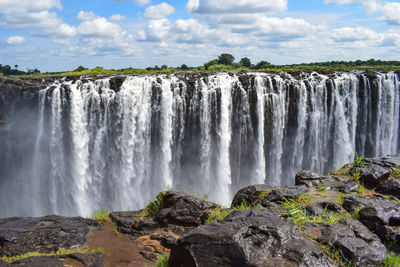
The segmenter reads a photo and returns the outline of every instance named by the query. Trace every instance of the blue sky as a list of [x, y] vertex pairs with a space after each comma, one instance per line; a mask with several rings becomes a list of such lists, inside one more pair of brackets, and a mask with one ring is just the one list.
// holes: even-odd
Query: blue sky
[[19, 65], [19, 69], [38, 68], [42, 71], [52, 71], [71, 70], [82, 64], [87, 67], [103, 66], [107, 68], [143, 67], [166, 64], [170, 66], [178, 66], [184, 63], [193, 66], [198, 66], [222, 53], [232, 53], [238, 60], [246, 55], [255, 63], [264, 59], [275, 64], [283, 64], [335, 60], [352, 60], [373, 58], [387, 60], [400, 60], [400, 1], [372, 0], [182, 0], [175, 1], [143, 0], [67, 0], [0, 0], [0, 64]]

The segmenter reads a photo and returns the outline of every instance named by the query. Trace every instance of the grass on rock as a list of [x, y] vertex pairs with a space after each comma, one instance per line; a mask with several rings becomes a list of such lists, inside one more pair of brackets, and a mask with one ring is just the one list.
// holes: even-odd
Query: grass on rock
[[99, 222], [104, 223], [110, 222], [110, 218], [109, 215], [110, 211], [106, 208], [102, 208], [104, 209], [94, 211], [90, 218]]
[[158, 258], [157, 262], [155, 263], [154, 267], [169, 267], [169, 255], [167, 254], [163, 254], [165, 255], [160, 255]]
[[205, 222], [205, 224], [209, 224], [216, 221], [218, 222], [222, 222], [229, 214], [235, 211], [240, 210], [260, 209], [260, 207], [258, 206], [253, 206], [248, 204], [247, 202], [243, 201], [240, 205], [229, 209], [225, 209], [220, 207], [214, 209], [210, 211], [208, 219]]
[[87, 248], [81, 249], [60, 249], [59, 251], [51, 253], [42, 253], [35, 251], [37, 252], [31, 252], [24, 254], [9, 257], [7, 256], [2, 257], [1, 260], [5, 261], [6, 262], [11, 263], [29, 258], [34, 257], [39, 257], [46, 256], [44, 257], [53, 256], [63, 256], [71, 254], [82, 253], [88, 253], [93, 254], [95, 253], [104, 254], [105, 252], [104, 248], [98, 247], [97, 248], [91, 249]]
[[394, 252], [391, 252], [385, 257], [384, 262], [384, 267], [399, 267], [400, 265], [400, 255], [396, 255]]

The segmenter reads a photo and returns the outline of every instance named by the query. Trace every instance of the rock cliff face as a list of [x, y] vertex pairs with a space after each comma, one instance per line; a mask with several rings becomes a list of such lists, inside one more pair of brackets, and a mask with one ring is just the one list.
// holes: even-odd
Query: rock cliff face
[[[2, 78], [0, 88], [1, 129], [0, 140], [0, 217], [16, 215], [43, 215], [49, 213], [69, 215], [85, 215], [96, 209], [107, 206], [115, 210], [140, 209], [159, 192], [168, 188], [181, 189], [201, 195], [208, 193], [210, 200], [229, 205], [234, 193], [241, 188], [253, 184], [280, 185], [284, 186], [293, 185], [295, 173], [304, 168], [323, 174], [351, 160], [355, 154], [373, 156], [396, 153], [398, 149], [399, 129], [399, 80], [396, 73], [377, 74], [372, 76], [361, 73], [331, 73], [327, 75], [314, 73], [222, 73], [216, 74], [187, 73], [172, 75], [141, 75], [106, 77], [75, 77], [11, 80]], [[365, 180], [366, 186], [371, 179], [380, 182], [373, 177]]]

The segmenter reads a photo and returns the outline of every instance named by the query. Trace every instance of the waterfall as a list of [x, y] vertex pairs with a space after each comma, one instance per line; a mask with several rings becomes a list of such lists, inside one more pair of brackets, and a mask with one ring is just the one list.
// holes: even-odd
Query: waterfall
[[[112, 210], [136, 210], [144, 207], [160, 191], [170, 189], [184, 190], [198, 195], [209, 194], [209, 200], [228, 206], [237, 189], [247, 185], [261, 183], [284, 186], [293, 184], [295, 173], [303, 169], [326, 173], [352, 160], [356, 153], [370, 157], [397, 153], [399, 146], [399, 76], [395, 73], [378, 73], [374, 78], [358, 72], [334, 73], [328, 76], [313, 72], [296, 74], [241, 73], [153, 75], [122, 76], [94, 79], [82, 78], [75, 80], [59, 79], [38, 93], [37, 128], [27, 139], [32, 139], [32, 153], [13, 168], [22, 169], [29, 165], [31, 177], [22, 177], [4, 184], [0, 189], [0, 194], [8, 197], [7, 205], [0, 202], [0, 216], [21, 215], [42, 215], [52, 213], [87, 216], [94, 210], [106, 207]], [[24, 214], [16, 214], [13, 205], [20, 207], [20, 199], [24, 200]], [[122, 85], [117, 88], [110, 86], [114, 78], [123, 79]], [[23, 196], [9, 194], [9, 190], [24, 192]]]

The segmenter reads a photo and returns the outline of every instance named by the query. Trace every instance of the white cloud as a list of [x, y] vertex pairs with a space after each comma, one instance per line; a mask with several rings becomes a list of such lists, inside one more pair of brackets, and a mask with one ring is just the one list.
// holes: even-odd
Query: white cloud
[[340, 42], [351, 42], [367, 40], [376, 40], [380, 38], [380, 35], [374, 31], [370, 29], [363, 27], [349, 28], [351, 27], [343, 27], [345, 28], [341, 28], [333, 30], [331, 36], [335, 41]]
[[400, 25], [400, 3], [394, 2], [388, 2], [380, 8], [382, 15], [381, 19], [393, 24], [397, 24]]
[[108, 20], [102, 17], [98, 17], [98, 18], [91, 20], [82, 22], [78, 27], [77, 30], [78, 33], [84, 36], [91, 37], [114, 37], [119, 35], [123, 32], [119, 25], [116, 24], [108, 21]]
[[186, 20], [180, 19], [176, 21], [176, 23], [172, 31], [177, 38], [177, 43], [196, 43], [194, 44], [202, 43], [206, 43], [212, 41], [216, 41], [220, 38], [220, 34], [216, 29], [212, 30], [207, 27], [207, 25], [200, 24], [197, 20], [193, 19], [188, 19]]
[[12, 36], [8, 38], [7, 37], [6, 43], [9, 45], [18, 45], [22, 44], [26, 42], [26, 39], [24, 37], [20, 36]]
[[287, 0], [262, 0], [264, 1], [256, 0], [188, 0], [187, 7], [190, 12], [202, 14], [229, 14], [236, 13], [234, 14], [257, 13], [273, 13], [285, 11], [287, 8]]
[[117, 22], [121, 21], [126, 20], [126, 17], [120, 14], [115, 14], [111, 16], [110, 15], [109, 20], [112, 21]]
[[164, 2], [160, 3], [162, 4], [154, 5], [152, 5], [146, 8], [144, 15], [145, 18], [150, 19], [162, 19], [168, 16], [174, 12], [175, 10], [176, 9], [172, 6]]
[[55, 33], [55, 34], [57, 37], [61, 37], [70, 38], [75, 36], [76, 35], [76, 31], [75, 27], [70, 26], [64, 23], [60, 25]]
[[143, 41], [160, 41], [165, 37], [166, 37], [169, 32], [171, 28], [171, 24], [169, 20], [167, 19], [161, 19], [159, 20], [151, 20], [147, 23], [146, 28], [144, 31], [140, 31], [138, 35], [138, 40]]
[[126, 2], [130, 1], [134, 2], [139, 5], [143, 5], [150, 4], [151, 1], [149, 0], [113, 0], [116, 2]]
[[12, 28], [36, 28], [34, 29], [43, 28], [48, 28], [53, 27], [62, 23], [55, 12], [49, 11], [54, 8], [62, 10], [61, 2], [58, 0], [37, 0], [33, 1], [29, 0], [0, 0], [0, 12], [3, 16], [1, 22], [0, 20], [0, 25]]
[[77, 18], [80, 20], [93, 20], [97, 18], [99, 17], [94, 13], [95, 12], [89, 11], [90, 12], [82, 11], [82, 10], [78, 13]]
[[319, 29], [320, 27], [314, 26], [302, 19], [293, 18], [289, 17], [281, 19], [282, 18], [273, 18], [265, 17], [261, 19], [259, 24], [261, 29], [259, 36], [264, 36], [270, 41], [284, 41], [288, 40], [302, 37]]

